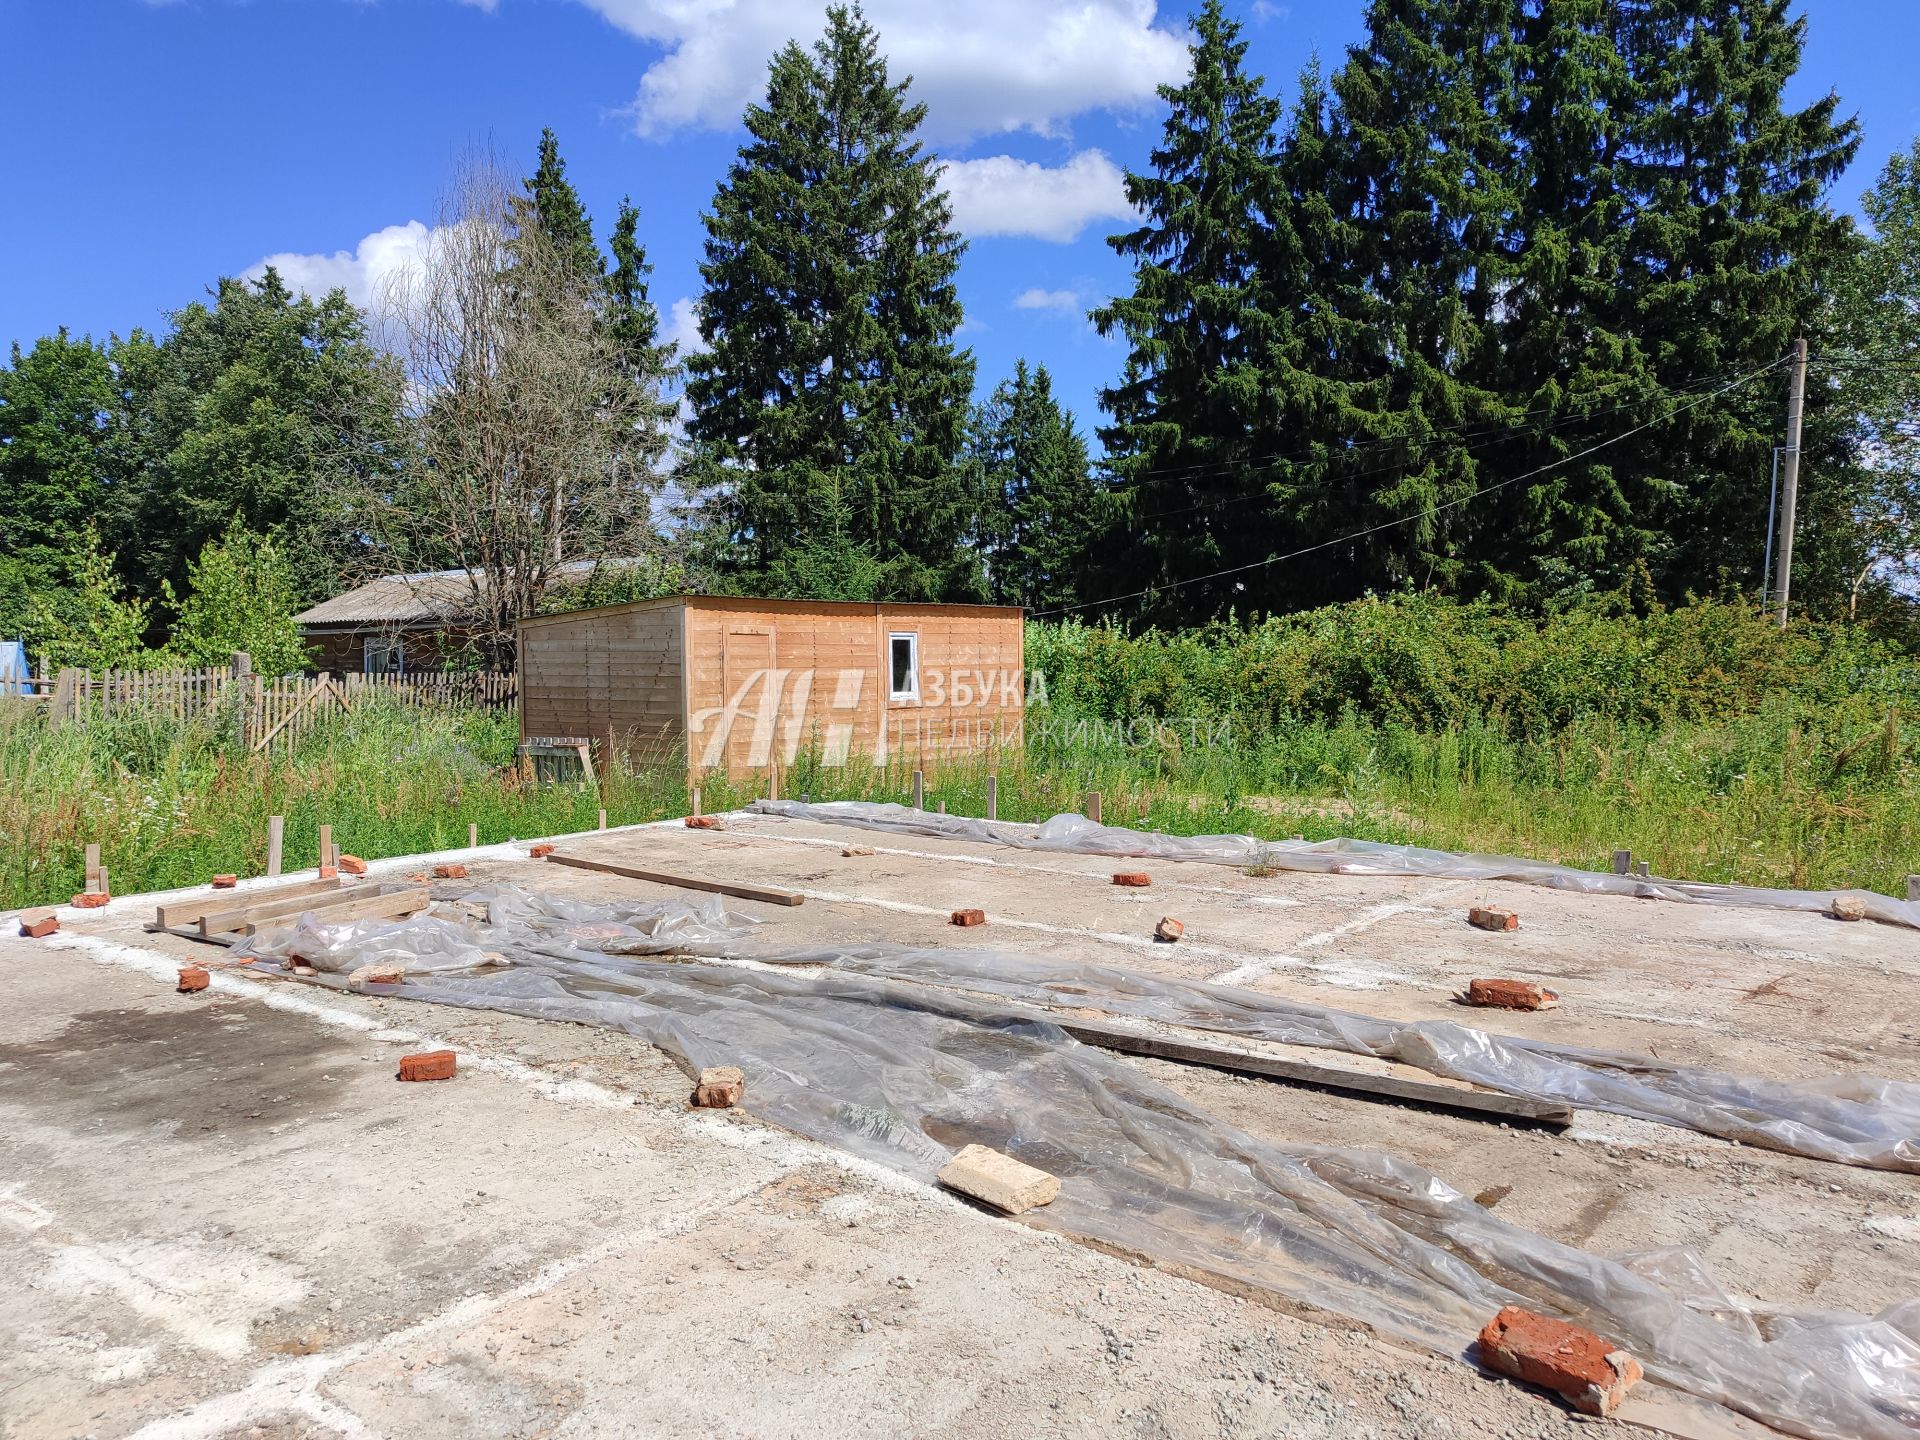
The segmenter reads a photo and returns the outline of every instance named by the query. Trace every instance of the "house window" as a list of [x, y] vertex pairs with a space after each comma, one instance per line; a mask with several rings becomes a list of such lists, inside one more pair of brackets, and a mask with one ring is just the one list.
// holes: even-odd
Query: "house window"
[[894, 633], [889, 636], [889, 698], [894, 701], [918, 701], [920, 692], [918, 670], [918, 636], [912, 633]]
[[383, 642], [368, 640], [363, 647], [363, 672], [370, 674], [389, 674], [398, 675], [404, 673], [404, 648], [399, 642]]

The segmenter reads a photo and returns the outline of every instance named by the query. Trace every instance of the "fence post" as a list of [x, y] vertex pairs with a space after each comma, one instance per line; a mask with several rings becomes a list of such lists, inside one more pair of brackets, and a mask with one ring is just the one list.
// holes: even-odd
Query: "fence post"
[[268, 841], [266, 873], [269, 877], [277, 877], [282, 873], [284, 828], [284, 816], [274, 815], [269, 818], [268, 827]]
[[997, 821], [997, 773], [990, 773], [986, 778], [985, 809], [985, 818], [990, 821]]
[[233, 651], [230, 658], [230, 671], [232, 680], [238, 689], [240, 697], [240, 732], [243, 750], [250, 742], [252, 715], [251, 703], [254, 684], [250, 653], [245, 651]]
[[71, 667], [63, 667], [58, 673], [49, 712], [52, 725], [58, 726], [77, 719], [78, 705], [79, 671]]

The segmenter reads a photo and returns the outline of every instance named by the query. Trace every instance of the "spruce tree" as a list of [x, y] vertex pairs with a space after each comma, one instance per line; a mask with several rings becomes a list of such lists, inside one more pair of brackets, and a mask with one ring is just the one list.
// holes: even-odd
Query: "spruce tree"
[[1022, 358], [1010, 380], [1002, 382], [975, 415], [969, 449], [983, 480], [981, 537], [987, 554], [989, 593], [993, 602], [1042, 609], [1097, 598], [1082, 592], [1104, 515], [1103, 494], [1092, 475], [1085, 438], [1053, 395], [1051, 377], [1044, 366], [1031, 370]]
[[525, 206], [531, 220], [539, 225], [556, 251], [583, 274], [597, 276], [604, 270], [604, 260], [594, 239], [591, 222], [575, 187], [566, 177], [566, 164], [559, 152], [556, 134], [550, 127], [543, 130], [538, 147], [536, 171], [523, 182], [526, 193]]
[[1242, 580], [1203, 580], [1209, 573], [1256, 561], [1273, 551], [1255, 459], [1274, 442], [1275, 416], [1265, 362], [1273, 337], [1274, 309], [1262, 295], [1261, 265], [1279, 189], [1277, 139], [1280, 105], [1244, 67], [1247, 45], [1218, 0], [1208, 0], [1195, 18], [1188, 79], [1159, 89], [1170, 110], [1148, 171], [1126, 173], [1126, 197], [1145, 217], [1142, 225], [1107, 242], [1134, 265], [1132, 292], [1092, 312], [1101, 335], [1122, 337], [1129, 347], [1122, 380], [1100, 394], [1111, 422], [1100, 430], [1110, 465], [1124, 488], [1112, 581], [1127, 591], [1156, 587], [1138, 608], [1151, 616], [1173, 619], [1212, 614], [1232, 603]]
[[953, 279], [963, 250], [933, 161], [915, 137], [926, 110], [907, 99], [908, 83], [890, 81], [876, 33], [856, 9], [833, 7], [823, 37], [809, 50], [790, 42], [771, 63], [765, 103], [748, 107], [744, 120], [749, 136], [717, 191], [706, 226], [701, 332], [709, 348], [688, 362], [693, 454], [683, 473], [740, 584], [764, 582], [785, 554], [844, 524], [834, 542], [869, 552], [881, 565], [880, 593], [896, 598], [966, 598], [980, 590], [979, 564], [960, 547], [972, 525], [975, 491], [959, 461], [974, 361], [952, 341], [963, 314]]
[[605, 323], [621, 374], [643, 397], [629, 462], [649, 469], [666, 455], [677, 407], [666, 392], [676, 372], [676, 345], [660, 340], [658, 311], [649, 297], [648, 277], [653, 268], [638, 237], [638, 212], [629, 199], [623, 198], [609, 242], [614, 265], [608, 274]]

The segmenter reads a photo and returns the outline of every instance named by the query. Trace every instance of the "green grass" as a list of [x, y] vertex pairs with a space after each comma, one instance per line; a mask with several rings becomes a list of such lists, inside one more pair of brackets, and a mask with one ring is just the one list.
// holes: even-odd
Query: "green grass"
[[[1705, 881], [1905, 893], [1905, 876], [1920, 872], [1920, 746], [1902, 718], [1920, 707], [1915, 669], [1901, 650], [1846, 629], [1778, 631], [1737, 606], [1705, 605], [1643, 618], [1578, 616], [1523, 623], [1481, 608], [1420, 602], [1363, 603], [1257, 625], [1139, 636], [1085, 626], [1029, 627], [1028, 664], [1047, 670], [1052, 704], [1029, 712], [1027, 750], [930, 766], [926, 803], [982, 815], [988, 770], [998, 773], [1000, 817], [1030, 821], [1081, 808], [1088, 789], [1102, 792], [1106, 820], [1185, 834], [1225, 832], [1358, 838], [1522, 855], [1604, 870], [1614, 848], [1630, 848], [1661, 874]], [[24, 709], [0, 712], [0, 907], [53, 902], [82, 888], [84, 844], [96, 840], [120, 894], [200, 882], [216, 872], [261, 873], [268, 815], [285, 815], [287, 867], [312, 865], [322, 822], [346, 851], [370, 858], [463, 845], [471, 821], [484, 842], [591, 829], [603, 804], [613, 825], [681, 815], [688, 805], [679, 766], [616, 770], [597, 788], [529, 785], [514, 770], [515, 714], [412, 709], [373, 702], [319, 726], [292, 755], [243, 755], [220, 720], [186, 724], [137, 716], [57, 730]], [[826, 767], [806, 754], [782, 772], [783, 795], [904, 801], [911, 794], [911, 762]], [[713, 775], [701, 780], [704, 809], [725, 810], [765, 792], [762, 777], [735, 784]]]

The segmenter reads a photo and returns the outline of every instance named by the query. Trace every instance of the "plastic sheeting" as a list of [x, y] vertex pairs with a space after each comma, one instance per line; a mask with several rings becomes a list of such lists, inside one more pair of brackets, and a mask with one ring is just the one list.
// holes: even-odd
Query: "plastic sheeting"
[[1631, 1055], [1500, 1035], [1447, 1021], [1397, 1021], [1285, 999], [1249, 989], [1060, 958], [992, 951], [869, 944], [759, 952], [755, 958], [782, 964], [826, 966], [880, 978], [957, 987], [1028, 1005], [1074, 1007], [1275, 1043], [1308, 1046], [1393, 1060], [1505, 1093], [1662, 1122], [1769, 1148], [1860, 1166], [1920, 1173], [1920, 1085], [1857, 1073], [1791, 1083], [1737, 1075]]
[[[1655, 1381], [1813, 1440], [1910, 1440], [1911, 1377], [1899, 1345], [1906, 1308], [1794, 1329], [1774, 1342], [1716, 1316], [1717, 1288], [1667, 1259], [1625, 1264], [1583, 1252], [1503, 1221], [1422, 1168], [1376, 1151], [1265, 1142], [1221, 1122], [1128, 1064], [1077, 1043], [1044, 1017], [997, 1001], [832, 970], [814, 973], [600, 950], [674, 945], [650, 906], [596, 907], [509, 891], [481, 897], [502, 924], [483, 927], [430, 918], [337, 927], [255, 950], [261, 964], [319, 955], [336, 985], [340, 972], [408, 947], [443, 958], [463, 947], [476, 966], [417, 968], [399, 985], [369, 987], [402, 998], [608, 1027], [647, 1039], [688, 1069], [734, 1063], [747, 1073], [746, 1107], [763, 1119], [926, 1181], [962, 1145], [982, 1142], [1062, 1177], [1061, 1198], [1026, 1217], [1042, 1226], [1239, 1280], [1454, 1355], [1501, 1304], [1520, 1303], [1575, 1318], [1630, 1349]], [[745, 927], [710, 908], [688, 927], [687, 945], [738, 945]]]
[[746, 807], [749, 812], [910, 835], [1004, 845], [1031, 850], [1253, 866], [1322, 874], [1405, 875], [1516, 882], [1593, 894], [1613, 894], [1684, 902], [1824, 912], [1840, 894], [1862, 901], [1869, 919], [1920, 930], [1920, 904], [1861, 890], [1815, 892], [1700, 883], [1652, 877], [1623, 876], [1508, 856], [1468, 854], [1342, 838], [1323, 841], [1268, 841], [1247, 835], [1178, 836], [1098, 824], [1077, 814], [1059, 814], [1036, 828], [927, 812], [895, 804], [850, 801], [816, 804], [761, 799]]

